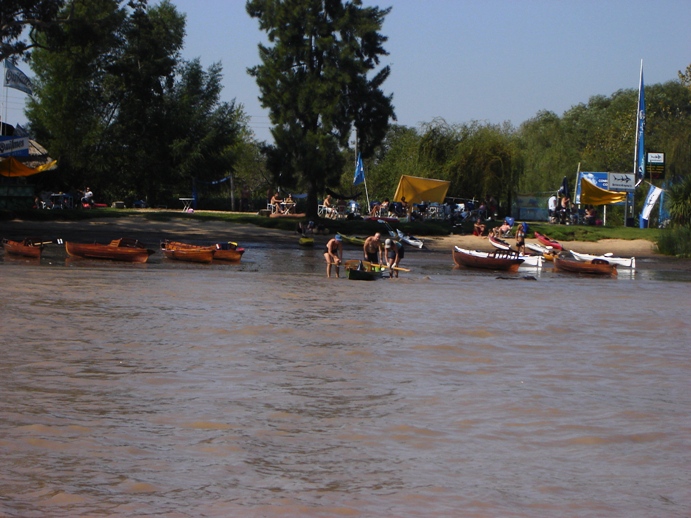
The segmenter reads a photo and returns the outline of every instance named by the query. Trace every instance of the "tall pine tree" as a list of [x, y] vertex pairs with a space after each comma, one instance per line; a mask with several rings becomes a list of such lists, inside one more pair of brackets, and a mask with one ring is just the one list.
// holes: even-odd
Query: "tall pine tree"
[[390, 9], [364, 8], [360, 0], [345, 3], [341, 0], [295, 0], [288, 2], [277, 0], [249, 0], [246, 5], [248, 14], [259, 20], [260, 29], [267, 33], [270, 46], [258, 45], [262, 63], [248, 71], [256, 80], [261, 92], [260, 101], [270, 114], [274, 144], [267, 147], [267, 165], [280, 185], [306, 188], [308, 192], [308, 215], [317, 216], [318, 197], [326, 186], [337, 185], [346, 160], [342, 151], [346, 148], [353, 125], [357, 130], [359, 150], [367, 157], [385, 136], [391, 119], [395, 119], [391, 95], [386, 96], [380, 88], [391, 72], [388, 66], [380, 67], [380, 57], [387, 54], [383, 47], [387, 38], [378, 33]]

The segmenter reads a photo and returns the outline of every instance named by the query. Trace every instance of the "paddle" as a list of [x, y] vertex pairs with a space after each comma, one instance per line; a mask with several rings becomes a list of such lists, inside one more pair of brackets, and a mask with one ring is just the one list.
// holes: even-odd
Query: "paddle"
[[383, 269], [390, 269], [394, 270], [407, 272], [411, 272], [411, 270], [406, 268], [398, 267], [391, 267], [387, 265], [381, 265], [379, 266]]

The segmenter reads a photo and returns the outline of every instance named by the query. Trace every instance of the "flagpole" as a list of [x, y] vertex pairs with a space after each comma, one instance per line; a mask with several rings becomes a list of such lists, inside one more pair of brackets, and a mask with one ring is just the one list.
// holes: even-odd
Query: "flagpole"
[[[641, 59], [639, 82], [639, 92], [637, 104], [636, 129], [636, 133], [634, 153], [634, 165], [633, 169], [635, 181], [636, 183], [631, 194], [631, 211], [635, 210], [635, 189], [641, 181], [638, 177], [639, 173], [638, 169], [639, 165], [639, 148], [640, 144], [639, 140], [641, 136], [641, 100], [643, 93], [643, 60]], [[627, 226], [628, 208], [628, 195], [627, 197], [627, 202], [624, 225]], [[643, 125], [645, 122], [643, 119]]]

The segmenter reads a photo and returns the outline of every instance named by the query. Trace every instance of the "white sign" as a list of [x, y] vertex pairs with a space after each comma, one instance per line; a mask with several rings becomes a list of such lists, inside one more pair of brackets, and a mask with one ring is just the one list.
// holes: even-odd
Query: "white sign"
[[617, 192], [626, 191], [633, 191], [635, 188], [635, 175], [632, 173], [614, 173], [610, 172], [608, 175], [608, 190]]
[[664, 153], [648, 153], [648, 163], [653, 164], [664, 164]]

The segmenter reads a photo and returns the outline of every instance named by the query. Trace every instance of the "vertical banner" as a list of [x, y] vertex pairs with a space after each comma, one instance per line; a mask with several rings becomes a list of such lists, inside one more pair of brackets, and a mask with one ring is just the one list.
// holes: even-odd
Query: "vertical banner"
[[[640, 216], [641, 222], [641, 228], [647, 228], [647, 222], [648, 220], [653, 207], [657, 201], [663, 189], [651, 185], [643, 208]], [[645, 227], [642, 225], [644, 220], [646, 223]]]

